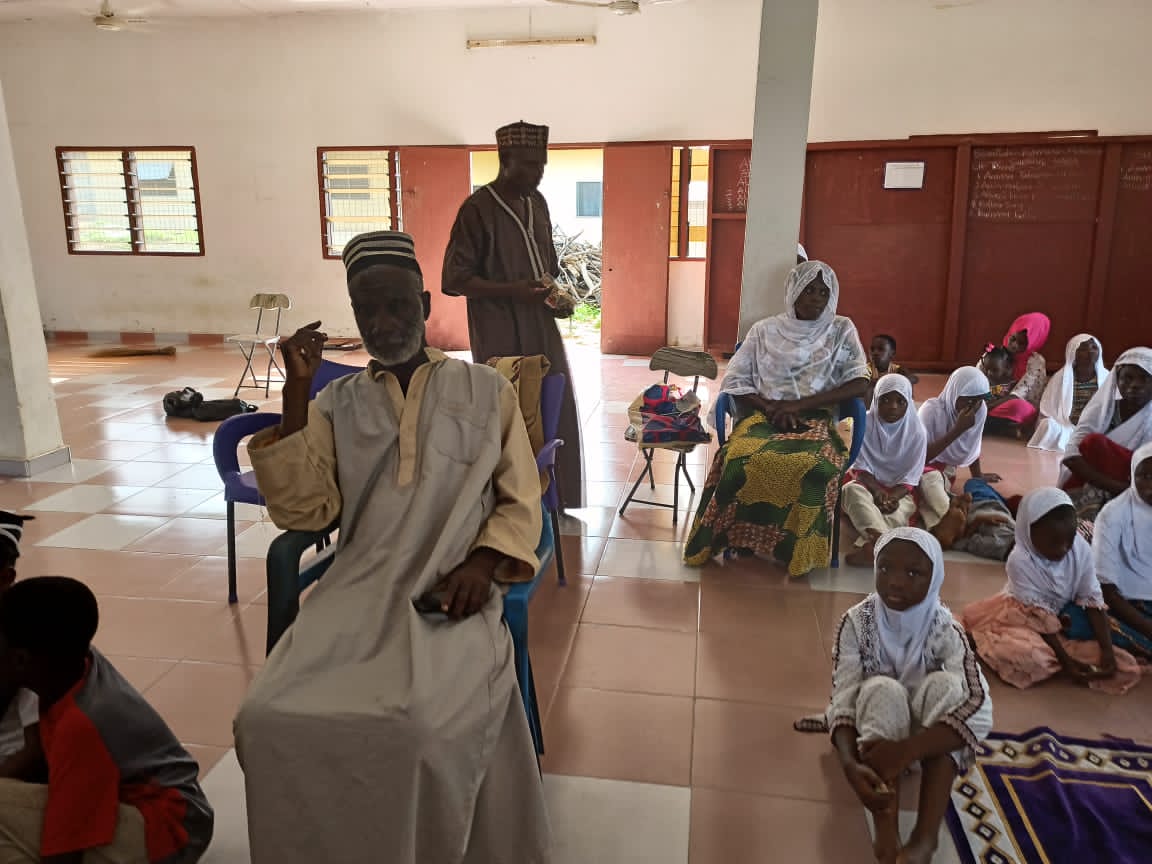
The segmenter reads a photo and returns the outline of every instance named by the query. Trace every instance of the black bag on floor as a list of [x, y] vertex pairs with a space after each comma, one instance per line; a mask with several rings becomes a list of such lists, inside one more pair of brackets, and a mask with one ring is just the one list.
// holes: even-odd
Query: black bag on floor
[[163, 402], [164, 411], [167, 416], [182, 419], [193, 419], [203, 422], [217, 422], [239, 414], [255, 412], [259, 407], [236, 398], [213, 400], [205, 400], [202, 394], [193, 388], [187, 387], [180, 391], [172, 391], [165, 395]]

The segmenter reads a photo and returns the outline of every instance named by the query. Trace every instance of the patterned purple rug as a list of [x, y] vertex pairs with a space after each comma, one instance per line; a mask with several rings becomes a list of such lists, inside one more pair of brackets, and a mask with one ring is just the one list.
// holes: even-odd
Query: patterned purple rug
[[954, 786], [948, 824], [964, 864], [1080, 864], [1106, 861], [1110, 864], [1147, 864], [1152, 861], [1152, 748], [1117, 739], [1100, 741], [1061, 738], [1048, 728], [1040, 727], [1019, 735], [993, 733], [978, 754], [977, 764]]

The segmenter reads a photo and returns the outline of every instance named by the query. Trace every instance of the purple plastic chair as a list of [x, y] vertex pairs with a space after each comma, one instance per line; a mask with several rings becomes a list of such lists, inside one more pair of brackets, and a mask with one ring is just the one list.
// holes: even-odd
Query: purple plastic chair
[[545, 376], [541, 389], [541, 411], [545, 444], [537, 457], [538, 470], [542, 473], [547, 471], [550, 480], [548, 488], [542, 497], [542, 503], [551, 520], [559, 585], [566, 585], [559, 520], [560, 499], [555, 468], [556, 450], [565, 443], [557, 435], [562, 401], [566, 384], [566, 376], [560, 373]]
[[[264, 429], [278, 424], [282, 416], [278, 413], [268, 412], [234, 416], [227, 419], [216, 430], [213, 440], [213, 453], [215, 465], [223, 483], [227, 510], [227, 534], [229, 603], [237, 603], [237, 577], [235, 519], [235, 503], [244, 503], [261, 506], [264, 502], [256, 486], [255, 474], [251, 471], [240, 472], [237, 450], [242, 440]], [[341, 377], [361, 371], [361, 367], [335, 363], [324, 359], [312, 383], [309, 398], [313, 398], [328, 384]]]
[[237, 449], [242, 440], [266, 428], [277, 425], [280, 421], [280, 415], [275, 413], [254, 413], [233, 416], [222, 422], [213, 436], [213, 453], [215, 465], [223, 484], [227, 510], [228, 602], [234, 605], [237, 601], [237, 584], [235, 510], [235, 503], [246, 503], [259, 506], [263, 504], [263, 500], [256, 486], [254, 471], [240, 471]]

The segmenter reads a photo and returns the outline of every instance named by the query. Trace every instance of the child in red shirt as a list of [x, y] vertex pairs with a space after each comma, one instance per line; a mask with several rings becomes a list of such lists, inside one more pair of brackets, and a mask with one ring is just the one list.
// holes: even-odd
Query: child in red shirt
[[0, 846], [25, 853], [28, 864], [81, 864], [95, 861], [117, 864], [195, 864], [212, 839], [213, 813], [197, 781], [198, 767], [156, 712], [91, 644], [98, 625], [98, 605], [92, 592], [78, 581], [62, 577], [40, 577], [17, 582], [0, 600], [0, 681], [9, 686], [29, 688], [39, 696], [42, 748], [49, 774], [48, 786], [0, 780]]

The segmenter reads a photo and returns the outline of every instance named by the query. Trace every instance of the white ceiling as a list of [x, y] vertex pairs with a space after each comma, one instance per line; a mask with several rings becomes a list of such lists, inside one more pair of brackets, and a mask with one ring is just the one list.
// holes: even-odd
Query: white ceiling
[[[527, 5], [537, 5], [545, 0], [111, 0], [112, 11], [120, 18], [144, 17], [148, 18], [183, 17], [251, 16], [341, 11], [365, 11], [406, 8], [470, 8]], [[102, 0], [0, 0], [0, 20], [57, 18], [70, 16], [91, 17], [98, 12]]]

